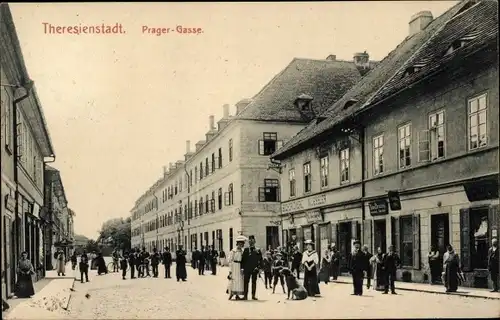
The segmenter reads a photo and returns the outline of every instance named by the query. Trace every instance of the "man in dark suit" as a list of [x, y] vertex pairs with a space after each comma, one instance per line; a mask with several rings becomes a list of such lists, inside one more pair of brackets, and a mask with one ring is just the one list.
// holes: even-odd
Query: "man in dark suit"
[[213, 244], [211, 247], [210, 245], [209, 255], [210, 261], [207, 261], [207, 263], [210, 263], [211, 267], [212, 275], [216, 275], [217, 269], [217, 263], [219, 255], [218, 254], [217, 250], [215, 250]]
[[396, 271], [400, 264], [400, 259], [398, 255], [394, 251], [394, 247], [392, 244], [388, 249], [388, 253], [383, 256], [382, 261], [382, 265], [384, 269], [386, 278], [385, 281], [385, 289], [383, 294], [387, 294], [390, 286], [391, 292], [392, 294], [396, 294], [395, 289], [395, 285]]
[[171, 278], [171, 273], [170, 273], [172, 262], [172, 256], [169, 248], [165, 246], [165, 250], [162, 255], [162, 264], [164, 265], [165, 271], [165, 278]]
[[371, 284], [372, 268], [370, 261], [373, 255], [369, 252], [369, 249], [367, 245], [363, 245], [363, 249], [362, 250], [365, 255], [365, 261], [367, 268], [366, 274], [367, 284], [367, 289], [370, 289]]
[[131, 272], [131, 279], [135, 279], [135, 272], [136, 268], [137, 258], [136, 254], [135, 249], [132, 249], [128, 256], [128, 261]]
[[490, 249], [489, 247], [488, 254], [488, 271], [489, 269], [491, 279], [493, 283], [493, 288], [492, 292], [498, 292], [499, 290], [499, 278], [500, 258], [498, 246], [498, 240], [495, 238], [492, 239], [492, 245]]
[[200, 251], [195, 247], [193, 252], [192, 253], [191, 261], [191, 265], [193, 269], [197, 269], [198, 265], [199, 255], [200, 257]]
[[257, 280], [262, 263], [263, 258], [261, 250], [255, 247], [255, 236], [249, 236], [249, 247], [244, 249], [242, 256], [241, 267], [242, 265], [242, 271], [244, 275], [244, 295], [243, 300], [248, 300], [248, 293], [250, 278], [252, 281], [252, 300], [258, 300], [256, 296], [256, 288]]
[[198, 256], [198, 262], [197, 260], [198, 270], [198, 274], [203, 276], [206, 268], [205, 263], [206, 265], [206, 260], [207, 254], [205, 250], [205, 247], [202, 247], [201, 251]]
[[356, 240], [354, 242], [354, 251], [350, 254], [349, 263], [349, 270], [352, 276], [354, 292], [352, 295], [357, 295], [361, 296], [363, 293], [363, 284], [364, 272], [367, 271], [366, 257], [364, 253], [360, 249], [360, 241]]
[[160, 262], [161, 256], [157, 249], [158, 248], [153, 248], [153, 253], [151, 256], [151, 263], [153, 275], [154, 279], [158, 277], [158, 266]]

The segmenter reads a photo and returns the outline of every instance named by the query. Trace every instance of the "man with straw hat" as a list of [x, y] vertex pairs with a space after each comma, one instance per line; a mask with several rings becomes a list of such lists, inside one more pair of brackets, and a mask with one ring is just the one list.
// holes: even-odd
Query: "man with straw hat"
[[229, 266], [230, 271], [228, 277], [229, 283], [227, 291], [230, 301], [234, 295], [236, 300], [241, 300], [240, 296], [244, 294], [244, 275], [242, 270], [243, 268], [241, 262], [242, 262], [243, 250], [244, 245], [247, 239], [241, 235], [236, 238], [236, 247], [230, 251], [228, 260]]

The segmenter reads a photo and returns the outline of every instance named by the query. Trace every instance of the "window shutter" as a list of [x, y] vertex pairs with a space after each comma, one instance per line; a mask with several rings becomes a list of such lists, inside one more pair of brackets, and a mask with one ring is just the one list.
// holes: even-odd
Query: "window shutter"
[[400, 230], [399, 217], [391, 217], [392, 223], [392, 229], [393, 227], [392, 234], [393, 232], [392, 239], [392, 244], [394, 247], [396, 253], [401, 254], [400, 251]]
[[224, 204], [225, 206], [229, 206], [230, 205], [229, 202], [229, 192], [225, 192], [224, 195]]
[[259, 202], [265, 202], [265, 187], [259, 187]]
[[418, 139], [418, 148], [419, 146], [418, 160], [419, 162], [423, 162], [430, 161], [430, 147], [431, 149], [430, 140], [430, 134], [429, 130], [423, 130], [419, 132]]
[[471, 271], [471, 259], [470, 236], [470, 227], [469, 208], [460, 209], [460, 240], [461, 246], [460, 250], [461, 262], [463, 271]]
[[489, 209], [489, 216], [488, 218], [490, 227], [489, 242], [490, 243], [493, 238], [497, 238], [498, 240], [498, 232], [500, 228], [499, 209], [500, 205], [492, 205]]
[[23, 158], [23, 136], [22, 123], [18, 123], [16, 127], [17, 133], [17, 155], [19, 158]]
[[372, 220], [364, 220], [363, 225], [363, 245], [367, 245], [370, 251], [371, 250], [373, 253], [372, 242]]
[[334, 223], [332, 223], [331, 226], [331, 243], [335, 243], [337, 246], [338, 240], [338, 224]]
[[413, 267], [416, 271], [420, 269], [420, 215], [418, 214], [414, 214], [413, 217]]
[[259, 140], [258, 143], [259, 151], [259, 155], [264, 155], [264, 142], [263, 140]]
[[352, 229], [351, 232], [352, 239], [359, 240], [361, 241], [361, 239], [357, 238], [361, 235], [358, 235], [358, 221], [352, 221], [351, 228]]
[[278, 140], [277, 142], [276, 140], [276, 151], [283, 147], [283, 142], [282, 140]]

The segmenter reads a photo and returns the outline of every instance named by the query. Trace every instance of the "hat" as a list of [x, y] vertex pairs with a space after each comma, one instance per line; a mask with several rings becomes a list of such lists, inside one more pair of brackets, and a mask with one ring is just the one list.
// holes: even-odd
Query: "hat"
[[236, 242], [246, 242], [247, 238], [245, 236], [241, 235], [237, 237], [236, 238]]
[[353, 244], [361, 244], [359, 240], [354, 240]]
[[282, 256], [284, 255], [280, 252], [276, 252], [276, 254], [274, 255], [278, 256]]
[[308, 244], [314, 245], [314, 242], [311, 240], [307, 240], [304, 242], [306, 245], [310, 245]]

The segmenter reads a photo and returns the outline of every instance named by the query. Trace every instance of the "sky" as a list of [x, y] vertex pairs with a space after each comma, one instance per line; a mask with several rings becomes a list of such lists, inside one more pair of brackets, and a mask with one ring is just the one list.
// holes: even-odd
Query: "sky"
[[[204, 138], [209, 126], [209, 116], [214, 114], [216, 121], [222, 117], [222, 104], [230, 104], [233, 115], [237, 101], [253, 96], [295, 57], [322, 59], [333, 53], [341, 60], [351, 60], [355, 52], [367, 51], [371, 60], [381, 60], [407, 36], [411, 16], [419, 11], [430, 10], [435, 18], [454, 5], [455, 1], [373, 1], [369, 2], [208, 3], [14, 3], [10, 5], [28, 72], [36, 87], [56, 154], [56, 162], [51, 165], [60, 170], [69, 205], [76, 213], [75, 232], [95, 239], [103, 222], [112, 218], [129, 216], [135, 202], [163, 173], [163, 166], [184, 158], [186, 140], [192, 140], [191, 145]], [[93, 26], [104, 24], [109, 25], [121, 24], [124, 34], [50, 34], [46, 26]], [[174, 28], [179, 25], [188, 28], [202, 28], [202, 34], [165, 34], [158, 36], [142, 32], [149, 28]]]

